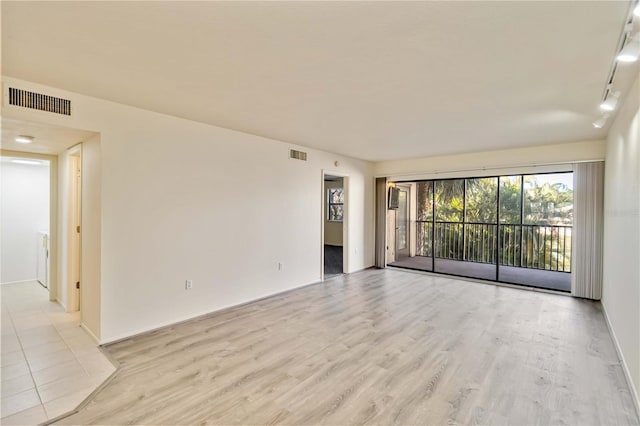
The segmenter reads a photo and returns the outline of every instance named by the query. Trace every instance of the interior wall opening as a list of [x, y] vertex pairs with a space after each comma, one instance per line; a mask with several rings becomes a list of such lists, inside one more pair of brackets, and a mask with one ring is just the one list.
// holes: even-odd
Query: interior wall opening
[[323, 205], [324, 218], [323, 253], [323, 270], [325, 279], [344, 273], [344, 230], [345, 208], [345, 197], [344, 178], [340, 176], [325, 175], [323, 185], [324, 200]]
[[2, 155], [1, 160], [1, 193], [0, 197], [1, 213], [1, 244], [2, 248], [0, 278], [2, 284], [15, 284], [37, 282], [48, 292], [51, 283], [49, 254], [50, 246], [50, 161], [36, 158]]
[[[44, 231], [30, 239], [29, 246], [35, 253], [37, 249], [42, 249], [38, 263], [32, 262], [39, 268], [32, 278], [34, 283], [42, 290], [45, 282], [49, 291], [32, 301], [45, 309], [57, 309], [48, 302], [59, 304], [61, 309], [72, 315], [94, 340], [99, 341], [100, 335], [101, 264], [100, 260], [101, 196], [101, 162], [100, 135], [96, 132], [53, 125], [39, 122], [2, 117], [2, 172], [9, 171], [9, 166], [5, 167], [5, 157], [18, 157], [35, 162], [45, 162], [50, 165], [47, 190], [50, 196], [48, 204], [49, 219], [45, 226], [39, 226], [37, 231]], [[2, 272], [10, 273], [6, 260], [14, 251], [8, 243], [2, 240]], [[18, 204], [5, 202], [5, 196], [11, 192], [5, 188], [11, 182], [3, 177], [2, 182], [3, 207]], [[30, 185], [31, 179], [14, 186], [12, 190], [24, 196], [26, 186]], [[22, 208], [22, 215], [26, 216], [35, 209]], [[7, 220], [3, 211], [2, 226], [11, 226]], [[8, 274], [0, 277], [0, 282], [8, 281]], [[21, 290], [14, 294], [15, 298], [23, 298]], [[11, 235], [3, 230], [2, 237]], [[45, 265], [44, 258], [47, 253], [48, 257]], [[3, 294], [8, 287], [3, 285]], [[24, 289], [31, 295], [32, 290]]]

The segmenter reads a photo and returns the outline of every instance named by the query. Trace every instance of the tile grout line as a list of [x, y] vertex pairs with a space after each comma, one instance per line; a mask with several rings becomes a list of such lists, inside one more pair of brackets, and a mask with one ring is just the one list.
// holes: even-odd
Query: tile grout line
[[[25, 350], [23, 346], [22, 340], [16, 329], [13, 313], [11, 309], [7, 309], [11, 323], [12, 327], [21, 350], [24, 361], [26, 363], [33, 386], [36, 393], [41, 406], [46, 416], [46, 411], [43, 404], [41, 396], [36, 384], [30, 364], [26, 356]], [[17, 412], [10, 415], [11, 416], [35, 407], [33, 406]], [[1, 418], [9, 417], [10, 416], [5, 416]]]
[[[41, 394], [40, 386], [36, 383], [32, 366], [27, 357], [25, 349], [21, 338], [16, 327], [16, 320], [13, 312], [3, 300], [2, 304], [6, 307], [14, 334], [18, 342], [23, 359], [27, 366], [33, 387], [38, 397], [39, 403], [47, 419], [47, 422], [60, 416], [51, 417], [47, 410], [43, 401]], [[47, 321], [47, 325], [52, 326], [55, 330], [57, 335], [64, 344], [66, 348], [73, 356], [74, 361], [80, 366], [80, 371], [84, 373], [91, 383], [92, 376], [88, 370], [80, 360], [82, 358], [71, 347], [55, 322], [51, 319], [50, 312], [44, 309], [45, 304], [37, 303], [37, 307], [35, 311], [38, 315], [42, 315]], [[3, 417], [3, 418], [12, 416], [33, 408], [37, 406], [35, 405]], [[31, 301], [34, 297], [33, 292], [28, 292], [27, 300]], [[64, 395], [47, 402], [49, 403], [68, 396]], [[77, 328], [82, 330], [79, 324], [68, 328], [70, 329]], [[73, 315], [73, 313], [68, 313], [62, 310], [63, 314]], [[45, 368], [56, 367], [54, 365]], [[50, 301], [46, 302], [47, 307]], [[35, 330], [37, 327], [33, 327]], [[74, 406], [71, 411], [75, 408]]]
[[[46, 316], [48, 321], [49, 321], [56, 331], [56, 332], [67, 348], [73, 355], [75, 360], [80, 364], [80, 365], [82, 369], [82, 364], [78, 361], [75, 355], [75, 354], [64, 338], [60, 332], [60, 331], [52, 321], [50, 317], [45, 312], [45, 316]], [[48, 420], [54, 418], [50, 416], [48, 411], [45, 406], [44, 403], [42, 403], [45, 414]], [[49, 402], [49, 403], [54, 401], [57, 399], [63, 398], [64, 396], [59, 397], [61, 398], [56, 398], [50, 401]], [[68, 313], [67, 312], [63, 310], [64, 313]], [[38, 388], [38, 386], [36, 383], [36, 388]], [[35, 384], [35, 379], [34, 382]]]

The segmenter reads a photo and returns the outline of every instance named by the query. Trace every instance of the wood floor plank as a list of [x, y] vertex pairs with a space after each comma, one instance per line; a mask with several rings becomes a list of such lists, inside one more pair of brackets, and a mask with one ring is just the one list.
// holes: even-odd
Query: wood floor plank
[[639, 424], [630, 394], [598, 302], [394, 270], [369, 270], [310, 286], [135, 337], [109, 346], [107, 350], [122, 364], [115, 378], [76, 414], [59, 422], [63, 424], [238, 424], [329, 425], [456, 424]]

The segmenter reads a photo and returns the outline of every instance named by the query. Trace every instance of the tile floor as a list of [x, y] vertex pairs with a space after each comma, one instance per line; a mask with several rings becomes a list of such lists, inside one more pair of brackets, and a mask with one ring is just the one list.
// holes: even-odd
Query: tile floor
[[37, 424], [56, 417], [75, 408], [116, 369], [97, 347], [96, 343], [80, 326], [79, 312], [67, 314], [59, 304], [48, 300], [48, 291], [35, 281], [24, 283], [2, 285], [0, 289], [1, 299], [1, 362], [0, 373], [1, 385], [0, 394], [1, 400], [0, 425], [22, 424]]

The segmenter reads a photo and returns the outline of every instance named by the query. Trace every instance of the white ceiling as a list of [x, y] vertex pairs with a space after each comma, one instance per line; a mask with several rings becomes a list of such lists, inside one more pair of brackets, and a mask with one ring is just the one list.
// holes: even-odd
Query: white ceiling
[[403, 158], [603, 138], [607, 131], [592, 128], [629, 6], [629, 1], [442, 2], [2, 2], [2, 60], [6, 75], [203, 122], [369, 160]]
[[[45, 154], [57, 154], [72, 146], [89, 138], [96, 133], [93, 132], [19, 120], [3, 117], [1, 121], [2, 130], [1, 133], [1, 149], [8, 150]], [[19, 143], [14, 140], [19, 135], [25, 135], [34, 137], [33, 142], [28, 144]]]

